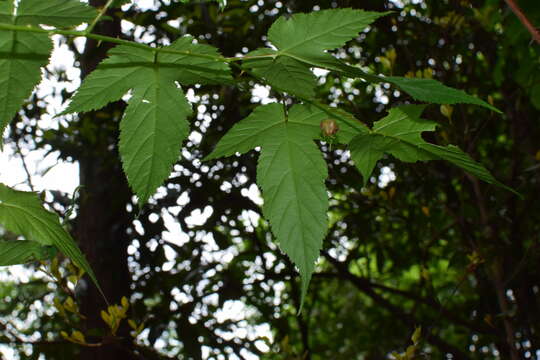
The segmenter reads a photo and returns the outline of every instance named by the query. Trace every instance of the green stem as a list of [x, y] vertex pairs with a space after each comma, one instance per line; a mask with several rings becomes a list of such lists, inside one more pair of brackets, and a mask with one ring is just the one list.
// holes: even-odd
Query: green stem
[[226, 62], [232, 62], [250, 60], [255, 59], [259, 59], [270, 58], [274, 59], [279, 55], [275, 54], [265, 54], [263, 55], [254, 55], [250, 56], [234, 57], [230, 57], [224, 58]]
[[207, 54], [202, 54], [167, 48], [156, 48], [143, 44], [131, 41], [113, 37], [91, 33], [89, 33], [88, 29], [84, 31], [68, 30], [56, 29], [47, 30], [39, 27], [16, 25], [4, 23], [0, 23], [0, 30], [40, 33], [44, 33], [50, 35], [60, 35], [76, 37], [84, 37], [104, 42], [114, 43], [120, 45], [129, 46], [151, 51], [196, 57], [203, 58], [226, 63], [241, 61], [248, 59], [263, 58], [271, 58], [275, 57], [275, 54], [251, 56], [247, 57], [230, 57], [226, 58], [222, 56], [215, 56]]
[[194, 53], [187, 51], [178, 50], [167, 48], [154, 48], [147, 45], [118, 38], [111, 37], [103, 35], [88, 33], [84, 31], [67, 30], [57, 29], [48, 30], [38, 27], [15, 25], [3, 23], [0, 23], [0, 30], [17, 31], [38, 33], [42, 33], [50, 35], [60, 35], [78, 37], [85, 37], [99, 41], [113, 43], [142, 49], [150, 51], [155, 51], [159, 52], [190, 56], [209, 59], [216, 61], [228, 62], [224, 57], [205, 54]]

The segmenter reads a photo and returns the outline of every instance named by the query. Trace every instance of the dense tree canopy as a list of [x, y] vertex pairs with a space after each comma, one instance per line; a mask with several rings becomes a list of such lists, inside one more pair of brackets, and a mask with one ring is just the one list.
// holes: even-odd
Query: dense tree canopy
[[[540, 135], [540, 46], [504, 2], [491, 0], [459, 1], [377, 1], [230, 0], [222, 10], [217, 2], [157, 0], [149, 7], [138, 6], [136, 1], [119, 1], [95, 27], [95, 33], [155, 45], [166, 45], [189, 33], [202, 44], [214, 45], [225, 56], [244, 54], [267, 45], [267, 30], [279, 16], [335, 8], [354, 8], [372, 11], [389, 11], [336, 54], [367, 73], [435, 79], [486, 100], [503, 113], [472, 105], [428, 105], [423, 116], [437, 122], [437, 131], [424, 133], [423, 139], [438, 145], [455, 144], [488, 169], [496, 179], [521, 193], [521, 197], [503, 188], [488, 184], [446, 162], [405, 163], [386, 153], [369, 179], [363, 179], [352, 163], [350, 153], [338, 143], [320, 143], [330, 171], [326, 184], [330, 192], [329, 229], [300, 315], [302, 284], [292, 262], [279, 249], [262, 214], [259, 192], [255, 184], [258, 152], [204, 161], [227, 130], [250, 114], [259, 103], [278, 99], [292, 104], [296, 98], [282, 95], [234, 68], [235, 85], [192, 84], [185, 89], [193, 106], [190, 134], [172, 173], [145, 207], [138, 207], [123, 174], [118, 154], [118, 126], [127, 104], [121, 100], [97, 111], [56, 117], [49, 128], [38, 127], [39, 120], [48, 112], [46, 101], [35, 92], [10, 125], [6, 148], [55, 151], [63, 159], [80, 164], [80, 188], [77, 196], [55, 191], [44, 194], [45, 201], [62, 216], [90, 263], [110, 303], [121, 306], [123, 296], [128, 300], [127, 317], [139, 332], [134, 341], [126, 318], [112, 334], [104, 299], [88, 278], [82, 278], [70, 298], [78, 270], [65, 260], [48, 264], [51, 275], [65, 279], [57, 282], [41, 277], [24, 283], [0, 282], [0, 341], [22, 359], [384, 359], [413, 346], [417, 358], [490, 359], [540, 358], [539, 236], [540, 230]], [[410, 96], [387, 83], [377, 85], [318, 70], [315, 96], [352, 114], [371, 126], [396, 105], [416, 103]], [[92, 40], [81, 42], [58, 36], [55, 41], [73, 51], [82, 79], [92, 72], [114, 44]], [[540, 1], [524, 0], [518, 2], [531, 23], [540, 25]], [[64, 71], [48, 70], [44, 78], [79, 83]], [[74, 94], [60, 85], [50, 92], [66, 101]], [[74, 330], [80, 331], [91, 346], [81, 345]], [[101, 8], [107, 1], [89, 0], [90, 5]]]

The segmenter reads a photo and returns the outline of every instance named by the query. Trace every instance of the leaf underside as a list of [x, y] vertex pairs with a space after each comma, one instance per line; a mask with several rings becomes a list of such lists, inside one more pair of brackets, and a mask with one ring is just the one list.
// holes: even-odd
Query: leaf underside
[[[250, 70], [257, 76], [262, 78], [268, 83], [278, 89], [305, 98], [313, 98], [316, 80], [311, 70], [312, 65], [305, 61], [305, 58], [330, 56], [325, 51], [342, 47], [348, 41], [354, 38], [366, 27], [378, 18], [387, 13], [370, 12], [350, 9], [333, 9], [319, 11], [308, 14], [301, 13], [292, 15], [289, 20], [282, 16], [272, 25], [268, 32], [268, 39], [278, 49], [275, 51], [267, 48], [256, 50], [246, 55], [244, 68]], [[267, 55], [273, 55], [274, 58], [251, 58], [262, 54]]]
[[221, 139], [213, 153], [208, 156], [206, 160], [231, 155], [237, 152], [244, 153], [258, 146], [262, 147], [257, 168], [257, 182], [261, 188], [264, 201], [263, 211], [280, 246], [298, 268], [302, 278], [302, 299], [304, 299], [327, 228], [328, 198], [324, 182], [327, 176], [326, 163], [314, 141], [320, 133], [319, 123], [329, 116], [326, 112], [312, 106], [295, 105], [285, 114], [281, 105], [276, 104], [257, 107], [252, 114], [239, 122]]
[[513, 191], [496, 180], [485, 167], [475, 161], [468, 155], [453, 145], [443, 146], [428, 143], [422, 139], [421, 134], [426, 131], [434, 131], [437, 125], [435, 122], [421, 119], [421, 115], [426, 105], [406, 105], [391, 109], [386, 117], [374, 123], [372, 130], [357, 136], [350, 142], [351, 157], [364, 178], [364, 184], [368, 180], [377, 161], [382, 158], [385, 153], [389, 153], [401, 161], [410, 162], [434, 160], [445, 160], [450, 162], [482, 180], [492, 184], [498, 185]]
[[[261, 106], [234, 126], [221, 140], [207, 159], [242, 153], [261, 147], [257, 168], [257, 182], [261, 188], [264, 200], [263, 211], [281, 248], [298, 268], [302, 279], [301, 294], [303, 303], [327, 228], [328, 197], [325, 184], [328, 173], [325, 161], [314, 140], [320, 138], [320, 122], [330, 117], [339, 124], [338, 141], [349, 145], [352, 158], [366, 182], [378, 160], [387, 153], [403, 161], [446, 160], [487, 182], [503, 186], [483, 167], [455, 146], [441, 146], [425, 142], [421, 137], [422, 131], [435, 131], [436, 123], [419, 118], [425, 105], [408, 105], [394, 108], [370, 129], [345, 112], [309, 101], [313, 105], [296, 105], [287, 110], [277, 104]], [[188, 117], [193, 113], [180, 85], [231, 83], [229, 69], [225, 62], [215, 60], [219, 55], [214, 47], [193, 43], [192, 37], [184, 36], [166, 48], [186, 54], [164, 52], [127, 46], [117, 46], [84, 81], [63, 114], [97, 110], [131, 92], [131, 96], [120, 124], [119, 151], [128, 182], [138, 197], [141, 207], [169, 175], [172, 167], [179, 157], [182, 143], [189, 133]], [[378, 18], [387, 14], [348, 9], [334, 9], [279, 18], [270, 28], [267, 39], [276, 47], [256, 50], [246, 55], [243, 68], [277, 89], [305, 99], [314, 99], [317, 82], [311, 67], [322, 67], [349, 77], [360, 77], [372, 82], [389, 82], [417, 100], [443, 104], [466, 103], [479, 105], [497, 111], [494, 107], [479, 99], [430, 79], [370, 76], [357, 68], [345, 64], [327, 52], [343, 46]], [[52, 247], [57, 248], [85, 270], [97, 284], [96, 278], [76, 244], [60, 224], [57, 216], [45, 210], [35, 194], [16, 191], [0, 184], [0, 223], [8, 230], [23, 236], [28, 240], [0, 242], [0, 265], [26, 262], [50, 257]], [[53, 44], [45, 33], [1, 31], [0, 39], [0, 131], [4, 129], [41, 78], [40, 68], [48, 63]], [[18, 25], [69, 27], [93, 20], [96, 10], [75, 0], [21, 0], [16, 10], [13, 1], [0, 2], [0, 22]], [[112, 6], [118, 6], [128, 1], [118, 0]]]
[[432, 79], [411, 78], [401, 77], [385, 77], [384, 80], [394, 84], [417, 100], [440, 104], [452, 104], [461, 103], [472, 104], [482, 106], [498, 113], [502, 113], [498, 109], [478, 98], [470, 95], [460, 90], [448, 87], [437, 81]]
[[[125, 46], [118, 46], [110, 51], [109, 56], [85, 80], [74, 96], [68, 108], [64, 113], [93, 111], [118, 100], [130, 90], [132, 94], [120, 126], [120, 135], [119, 148], [124, 170], [130, 185], [139, 198], [139, 205], [144, 205], [150, 197], [169, 175], [173, 164], [178, 160], [183, 140], [187, 137], [189, 129], [187, 117], [191, 115], [192, 110], [181, 88], [175, 85], [176, 81], [183, 85], [201, 83], [216, 84], [230, 81], [229, 69], [225, 64], [206, 58], [165, 53]], [[193, 44], [191, 37], [187, 36], [176, 41], [167, 48], [205, 55], [219, 55], [215, 49], [207, 45]]]
[[[346, 42], [352, 39], [379, 17], [390, 13], [368, 12], [350, 9], [333, 9], [315, 12], [308, 14], [295, 14], [288, 19], [282, 16], [272, 25], [268, 33], [268, 39], [278, 49], [274, 51], [269, 49], [259, 49], [246, 55], [245, 68], [252, 69], [255, 75], [263, 78], [271, 85], [279, 89], [304, 98], [312, 98], [315, 84], [310, 68], [318, 67], [334, 71], [353, 78], [359, 77], [371, 82], [389, 82], [419, 101], [446, 104], [464, 103], [478, 105], [500, 113], [498, 109], [478, 98], [467, 94], [462, 91], [448, 87], [433, 79], [423, 79], [399, 77], [383, 77], [370, 75], [357, 68], [348, 65], [325, 51], [343, 47]], [[273, 59], [260, 58], [248, 59], [261, 54], [273, 55]]]

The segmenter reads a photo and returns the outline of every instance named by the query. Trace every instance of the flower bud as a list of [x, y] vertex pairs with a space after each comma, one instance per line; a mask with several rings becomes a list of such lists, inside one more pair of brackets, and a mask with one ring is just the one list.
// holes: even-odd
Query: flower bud
[[330, 119], [330, 118], [324, 120], [320, 122], [320, 126], [323, 136], [333, 136], [339, 131], [339, 127], [335, 119]]

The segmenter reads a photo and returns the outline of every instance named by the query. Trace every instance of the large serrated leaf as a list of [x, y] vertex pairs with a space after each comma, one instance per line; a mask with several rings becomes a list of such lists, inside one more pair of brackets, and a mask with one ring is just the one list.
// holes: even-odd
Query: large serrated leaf
[[[226, 64], [209, 58], [159, 52], [124, 46], [119, 46], [110, 51], [110, 57], [103, 61], [85, 80], [73, 98], [65, 113], [90, 111], [98, 109], [110, 102], [118, 100], [131, 89], [133, 93], [120, 126], [120, 153], [127, 178], [130, 185], [139, 198], [139, 204], [143, 205], [170, 173], [173, 163], [179, 158], [181, 145], [188, 133], [189, 125], [186, 119], [191, 113], [191, 108], [181, 89], [175, 85], [175, 80], [184, 85], [199, 83], [225, 83], [230, 81], [229, 69]], [[192, 44], [192, 37], [183, 37], [167, 48], [202, 55], [218, 57], [216, 49], [206, 45]]]
[[60, 224], [58, 216], [46, 210], [43, 206], [35, 193], [18, 191], [12, 189], [0, 183], [0, 223], [4, 228], [13, 233], [24, 236], [29, 241], [34, 241], [40, 244], [48, 246], [54, 246], [80, 267], [87, 272], [98, 288], [99, 286], [96, 277], [84, 256], [70, 235]]
[[[334, 9], [315, 12], [310, 14], [294, 14], [290, 19], [280, 18], [273, 24], [268, 33], [268, 38], [278, 49], [275, 53], [276, 58], [283, 56], [290, 57], [298, 61], [297, 68], [302, 64], [306, 67], [313, 66], [335, 71], [349, 77], [359, 77], [371, 82], [380, 82], [385, 81], [393, 84], [419, 101], [431, 102], [439, 104], [454, 104], [459, 103], [479, 105], [500, 113], [498, 109], [478, 98], [467, 94], [463, 91], [446, 86], [435, 80], [398, 77], [397, 76], [383, 77], [368, 74], [357, 68], [348, 65], [324, 51], [334, 49], [343, 45], [365, 27], [380, 17], [389, 13], [364, 12], [360, 10], [342, 9]], [[265, 61], [261, 59], [252, 61], [253, 63]], [[299, 85], [297, 91], [301, 90]], [[279, 87], [279, 83], [274, 82]]]
[[409, 162], [436, 160], [445, 160], [450, 162], [482, 180], [503, 187], [508, 190], [515, 192], [495, 179], [484, 166], [476, 162], [468, 155], [455, 146], [441, 146], [425, 142], [421, 136], [422, 132], [435, 130], [437, 123], [420, 118], [426, 105], [406, 105], [391, 109], [386, 117], [374, 123], [372, 131], [357, 135], [350, 143], [351, 156], [366, 183], [377, 161], [386, 153], [391, 154], [402, 161]]
[[50, 259], [56, 255], [56, 248], [53, 246], [45, 246], [37, 242], [25, 240], [9, 241], [0, 240], [0, 266], [8, 266], [27, 263], [33, 261]]
[[[48, 64], [50, 54], [53, 48], [47, 34], [39, 33], [7, 31], [0, 31], [0, 89], [0, 133], [2, 133], [7, 125], [41, 79], [41, 67]], [[15, 12], [13, 0], [0, 2], [0, 22], [16, 25], [35, 25], [44, 24], [54, 26], [70, 26], [77, 25], [82, 22], [91, 20], [96, 13], [92, 8], [76, 0], [21, 0]]]
[[268, 32], [268, 39], [277, 47], [279, 52], [285, 54], [318, 54], [323, 52], [323, 50], [330, 50], [343, 46], [348, 41], [357, 36], [359, 32], [378, 18], [388, 13], [368, 12], [361, 10], [346, 9], [332, 9], [319, 11], [306, 14], [301, 13], [292, 15], [290, 18], [280, 17], [271, 27]]
[[[353, 38], [367, 26], [379, 17], [387, 13], [368, 12], [360, 10], [346, 9], [331, 9], [305, 14], [294, 14], [290, 18], [280, 17], [269, 29], [268, 38], [272, 44], [278, 47], [276, 51], [268, 49], [259, 49], [246, 55], [245, 68], [249, 68], [255, 75], [263, 78], [271, 85], [280, 90], [305, 98], [310, 98], [314, 96], [315, 79], [310, 69], [311, 65], [307, 59], [333, 57], [324, 51], [340, 47]], [[267, 58], [256, 58], [261, 55], [271, 55]]]
[[[234, 155], [236, 153], [245, 153], [260, 145], [260, 139], [274, 127], [278, 125], [282, 122], [282, 117], [274, 117], [276, 104], [272, 106], [261, 106], [257, 107], [250, 117], [250, 121], [240, 121], [233, 127], [234, 131], [230, 131], [221, 139], [212, 153], [205, 157], [203, 161]], [[321, 104], [302, 104], [304, 105], [291, 108], [291, 112], [294, 116], [289, 116], [289, 121], [295, 123], [300, 123], [314, 139], [320, 137], [320, 122], [326, 119], [333, 119], [337, 121], [339, 128], [337, 135], [340, 143], [348, 144], [351, 139], [359, 134], [369, 132], [369, 128], [358, 120], [351, 114], [340, 109]]]
[[318, 138], [320, 133], [319, 123], [329, 115], [314, 106], [298, 105], [291, 108], [286, 115], [282, 106], [278, 104], [257, 107], [253, 113], [235, 125], [221, 140], [213, 153], [207, 159], [231, 155], [237, 152], [246, 152], [258, 146], [262, 148], [257, 169], [257, 182], [261, 187], [264, 200], [263, 211], [280, 246], [298, 268], [302, 278], [302, 300], [304, 299], [327, 228], [327, 220], [328, 198], [324, 182], [327, 176], [327, 170], [325, 162], [313, 139]]
[[130, 184], [139, 197], [141, 204], [144, 204], [162, 182], [169, 176], [172, 164], [179, 159], [182, 142], [188, 135], [189, 125], [185, 119], [191, 114], [191, 108], [182, 91], [174, 85], [163, 71], [152, 71], [148, 76], [147, 83], [142, 83], [133, 89], [133, 97], [130, 101], [120, 126], [121, 131], [119, 149], [122, 157], [123, 167]]

